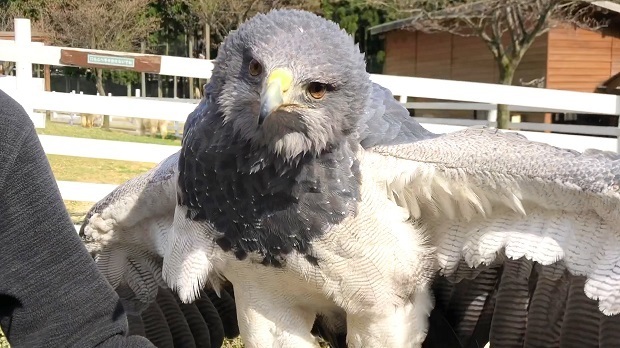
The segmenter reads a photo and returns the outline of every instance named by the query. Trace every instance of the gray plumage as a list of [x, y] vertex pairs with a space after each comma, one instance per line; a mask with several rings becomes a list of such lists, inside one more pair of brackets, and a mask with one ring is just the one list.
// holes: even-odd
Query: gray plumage
[[[356, 50], [351, 38], [333, 23], [325, 21], [313, 23], [313, 15], [299, 12], [294, 16], [285, 11], [257, 17], [226, 39], [219, 51], [207, 98], [216, 101], [218, 108], [208, 108], [184, 137], [179, 169], [179, 203], [188, 207], [192, 219], [208, 221], [225, 234], [216, 241], [226, 251], [231, 250], [241, 259], [252, 251], [264, 255], [263, 263], [278, 265], [282, 256], [295, 249], [313, 259], [309, 241], [331, 224], [336, 224], [355, 212], [355, 200], [359, 199], [359, 173], [355, 153], [358, 143], [347, 140], [346, 136], [354, 132], [357, 119], [366, 109], [370, 83], [364, 74], [348, 74], [347, 71], [364, 71], [364, 57]], [[318, 82], [325, 84], [332, 90], [322, 102], [314, 101], [300, 90], [293, 91], [287, 112], [275, 112], [264, 126], [257, 127], [256, 117], [261, 106], [257, 96], [263, 86], [266, 73], [280, 67], [286, 61], [286, 67], [295, 72], [293, 84], [303, 86]], [[254, 59], [260, 63], [264, 73], [252, 77], [246, 66]], [[333, 42], [335, 51], [326, 62], [321, 47], [326, 40]], [[303, 47], [295, 44], [309, 36], [314, 38]]]
[[[204, 98], [186, 123], [182, 149], [148, 173], [128, 181], [92, 208], [82, 232], [100, 267], [115, 289], [126, 285], [133, 291], [126, 304], [138, 313], [153, 303], [161, 289], [172, 289], [184, 303], [191, 303], [208, 291], [217, 292], [230, 282], [234, 288], [237, 327], [247, 346], [315, 347], [315, 333], [330, 339], [334, 346], [342, 345], [343, 334], [351, 347], [430, 347], [451, 344], [474, 347], [490, 342], [500, 346], [571, 345], [572, 326], [582, 324], [581, 346], [612, 341], [620, 318], [620, 244], [619, 221], [620, 155], [595, 151], [579, 153], [529, 141], [520, 135], [487, 129], [471, 129], [442, 135], [429, 132], [419, 125], [385, 88], [370, 82], [361, 53], [351, 38], [335, 24], [303, 11], [281, 10], [255, 16], [226, 38], [220, 49]], [[192, 330], [169, 326], [171, 334], [190, 335]], [[547, 326], [550, 334], [545, 337], [536, 323]], [[549, 298], [551, 293], [566, 294], [567, 298]]]

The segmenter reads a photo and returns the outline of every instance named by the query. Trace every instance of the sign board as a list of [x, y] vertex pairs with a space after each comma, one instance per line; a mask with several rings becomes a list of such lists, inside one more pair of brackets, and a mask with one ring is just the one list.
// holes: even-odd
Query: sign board
[[136, 58], [107, 56], [103, 55], [93, 54], [87, 53], [87, 63], [94, 65], [100, 65], [121, 67], [128, 68], [135, 68], [135, 59]]
[[158, 74], [160, 72], [161, 60], [161, 56], [145, 55], [120, 55], [96, 52], [91, 52], [84, 50], [74, 50], [62, 49], [59, 64], [82, 67], [131, 70], [137, 72], [154, 73]]

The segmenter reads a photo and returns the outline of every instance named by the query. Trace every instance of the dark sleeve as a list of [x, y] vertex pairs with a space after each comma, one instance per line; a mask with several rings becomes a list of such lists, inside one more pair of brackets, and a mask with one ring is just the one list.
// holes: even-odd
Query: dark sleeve
[[116, 293], [98, 271], [94, 262], [79, 238], [66, 211], [48, 162], [30, 119], [18, 105], [0, 95], [0, 316], [2, 327], [12, 347], [155, 347], [144, 338], [136, 336], [126, 337], [127, 319]]

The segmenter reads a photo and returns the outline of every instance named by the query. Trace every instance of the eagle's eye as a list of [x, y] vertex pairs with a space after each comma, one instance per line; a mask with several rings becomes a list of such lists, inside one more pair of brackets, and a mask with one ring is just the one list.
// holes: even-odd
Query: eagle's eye
[[317, 99], [322, 99], [324, 96], [327, 90], [327, 85], [322, 83], [317, 82], [313, 82], [309, 84], [307, 89], [308, 93], [312, 98]]
[[248, 67], [250, 75], [255, 76], [257, 76], [261, 74], [263, 69], [261, 64], [255, 59], [252, 59], [249, 64], [249, 67]]

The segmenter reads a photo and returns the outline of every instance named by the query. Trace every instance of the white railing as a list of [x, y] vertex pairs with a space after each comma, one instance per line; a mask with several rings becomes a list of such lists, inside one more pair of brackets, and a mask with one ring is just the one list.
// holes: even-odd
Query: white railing
[[[430, 131], [441, 133], [453, 131], [472, 125], [494, 125], [497, 104], [508, 104], [511, 110], [521, 112], [558, 112], [592, 114], [620, 115], [620, 97], [611, 95], [564, 91], [547, 89], [410, 77], [382, 75], [371, 75], [372, 80], [391, 90], [396, 97], [409, 108], [425, 110], [431, 109], [446, 110], [476, 110], [487, 114], [484, 120], [477, 120], [416, 117]], [[33, 84], [32, 63], [59, 66], [63, 47], [47, 46], [31, 42], [29, 20], [16, 19], [15, 24], [16, 31], [15, 40], [0, 40], [0, 61], [15, 61], [17, 73], [16, 79], [0, 79], [0, 88], [15, 97], [36, 121], [37, 117], [34, 110], [81, 114], [81, 113], [140, 118], [161, 119], [184, 122], [187, 116], [194, 108], [197, 101], [161, 100], [157, 98], [137, 98], [110, 96], [98, 96], [41, 91], [39, 82]], [[179, 146], [168, 146], [49, 136], [40, 136], [45, 152], [52, 154], [156, 163], [178, 150]], [[580, 151], [590, 148], [612, 151], [619, 151], [618, 127], [607, 127], [528, 123], [513, 123], [511, 128], [536, 131], [519, 131], [530, 139]], [[159, 74], [209, 79], [213, 66], [212, 61], [179, 57], [158, 56], [161, 62]], [[67, 182], [58, 182], [64, 199], [87, 201], [97, 201], [116, 185]], [[414, 97], [454, 101], [435, 103], [408, 103], [408, 97]], [[141, 56], [134, 53], [83, 50], [90, 53]], [[553, 133], [544, 133], [539, 131], [548, 131], [581, 134], [577, 135]], [[40, 119], [34, 124], [41, 124]]]

